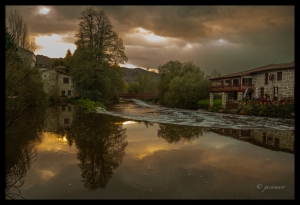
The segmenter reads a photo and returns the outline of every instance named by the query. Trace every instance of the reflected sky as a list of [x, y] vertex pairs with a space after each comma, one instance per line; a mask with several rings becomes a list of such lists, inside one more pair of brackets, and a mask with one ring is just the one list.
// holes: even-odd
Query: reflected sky
[[[273, 150], [253, 144], [253, 143], [217, 133], [205, 128], [182, 125], [173, 125], [130, 120], [104, 114], [88, 113], [71, 108], [74, 112], [68, 129], [63, 132], [57, 131], [56, 127], [48, 127], [47, 132], [43, 131], [39, 133], [41, 140], [35, 146], [38, 152], [36, 159], [27, 171], [24, 184], [21, 189], [24, 199], [294, 199], [294, 154], [278, 150]], [[280, 186], [282, 189], [274, 188], [264, 190], [265, 186]], [[284, 139], [280, 138], [282, 144]], [[58, 123], [56, 126], [63, 126]], [[64, 117], [68, 117], [65, 113]]]

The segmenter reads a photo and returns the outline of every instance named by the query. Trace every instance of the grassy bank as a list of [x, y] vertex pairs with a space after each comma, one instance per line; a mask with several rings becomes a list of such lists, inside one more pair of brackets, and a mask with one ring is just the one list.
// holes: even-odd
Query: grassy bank
[[[210, 99], [205, 99], [207, 100], [199, 100], [197, 103], [198, 108], [200, 109], [204, 109], [209, 110], [210, 104]], [[214, 107], [216, 107], [222, 106], [222, 100], [220, 99], [214, 99], [214, 103], [213, 101]]]
[[95, 111], [96, 109], [94, 108], [99, 107], [106, 109], [105, 105], [101, 104], [103, 103], [93, 101], [89, 99], [74, 99], [69, 102], [72, 104], [77, 105], [87, 110]]

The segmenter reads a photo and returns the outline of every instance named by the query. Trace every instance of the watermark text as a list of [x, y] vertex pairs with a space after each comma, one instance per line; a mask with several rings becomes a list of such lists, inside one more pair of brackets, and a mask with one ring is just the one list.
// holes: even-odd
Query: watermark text
[[268, 189], [275, 190], [281, 190], [285, 188], [285, 186], [269, 186], [267, 185], [263, 186], [262, 184], [258, 184], [257, 187], [257, 189], [262, 189], [262, 193], [263, 192]]

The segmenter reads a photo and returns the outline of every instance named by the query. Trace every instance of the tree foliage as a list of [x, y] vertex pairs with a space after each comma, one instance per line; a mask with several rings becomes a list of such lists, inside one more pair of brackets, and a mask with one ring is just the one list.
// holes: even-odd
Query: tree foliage
[[104, 11], [96, 9], [92, 7], [87, 7], [81, 14], [78, 33], [75, 36], [77, 39], [75, 43], [77, 47], [72, 56], [67, 52], [65, 59], [65, 63], [70, 66], [70, 73], [73, 78], [73, 81], [80, 96], [88, 98], [94, 101], [98, 101], [102, 102], [114, 99], [122, 92], [124, 91], [125, 83], [120, 69], [119, 68], [119, 63], [123, 64], [127, 59], [124, 51], [125, 49], [121, 38], [112, 30], [113, 26], [111, 24]]
[[56, 58], [51, 66], [53, 68], [59, 66], [66, 66], [66, 64], [64, 59], [60, 57], [61, 58]]
[[27, 25], [24, 21], [22, 16], [15, 10], [14, 12], [12, 11], [9, 12], [6, 16], [6, 26], [9, 33], [11, 34], [13, 42], [18, 46], [19, 46], [32, 52], [34, 52], [36, 48], [36, 45], [34, 39], [32, 39], [29, 35], [27, 27]]
[[223, 75], [215, 69], [213, 71], [212, 69], [210, 76], [208, 77], [212, 78], [219, 77]]
[[78, 49], [82, 51], [82, 57], [87, 60], [92, 60], [97, 62], [101, 64], [104, 63], [108, 63], [112, 65], [124, 64], [128, 59], [124, 52], [125, 48], [122, 38], [118, 36], [116, 32], [112, 30], [113, 26], [103, 10], [97, 10], [93, 7], [87, 7], [81, 14], [78, 33], [75, 36], [77, 39], [75, 43]]
[[140, 73], [139, 72], [137, 79], [138, 77], [139, 88], [139, 92], [144, 93], [154, 93], [156, 94], [158, 90], [158, 81], [150, 71], [146, 71], [148, 72]]
[[205, 99], [209, 97], [209, 82], [208, 78], [202, 70], [192, 62], [188, 62], [182, 63], [177, 60], [175, 61], [170, 61], [163, 65], [160, 65], [158, 69], [162, 75], [160, 80], [158, 89], [159, 91], [158, 96], [160, 103], [167, 106], [180, 108], [191, 109], [197, 109], [197, 102], [202, 99]]
[[[25, 115], [29, 114], [35, 106], [45, 104], [47, 101], [46, 95], [43, 90], [43, 85], [40, 73], [35, 69], [30, 67], [23, 63], [17, 52], [17, 45], [11, 40], [13, 39], [10, 33], [6, 29], [5, 36], [6, 34], [5, 59], [5, 102], [6, 106], [5, 113], [5, 119], [6, 137], [8, 137], [12, 134], [16, 132], [20, 132], [23, 128], [16, 128], [14, 125]], [[26, 128], [31, 127], [29, 126], [35, 123], [28, 123]]]

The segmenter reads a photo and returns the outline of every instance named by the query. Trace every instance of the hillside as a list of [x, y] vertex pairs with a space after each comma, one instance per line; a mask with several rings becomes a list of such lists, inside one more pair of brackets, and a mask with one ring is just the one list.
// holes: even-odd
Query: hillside
[[161, 74], [160, 74], [153, 72], [145, 70], [140, 68], [136, 68], [132, 69], [132, 68], [121, 67], [123, 73], [124, 79], [127, 82], [133, 82], [137, 81], [137, 78], [139, 73], [144, 74], [142, 73], [148, 72], [152, 74], [150, 75], [153, 75], [158, 81], [160, 78]]
[[45, 65], [41, 67], [46, 67], [48, 68], [53, 64], [54, 60], [53, 58], [50, 58], [46, 56], [40, 55], [36, 55], [36, 65], [38, 66]]

